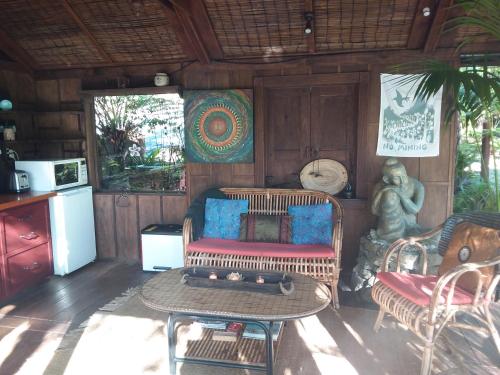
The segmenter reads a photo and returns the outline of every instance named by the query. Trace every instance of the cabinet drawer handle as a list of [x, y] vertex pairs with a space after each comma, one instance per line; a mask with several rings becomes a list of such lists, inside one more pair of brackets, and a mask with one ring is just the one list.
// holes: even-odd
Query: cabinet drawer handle
[[29, 271], [34, 270], [38, 268], [40, 268], [40, 264], [39, 263], [35, 261], [35, 262], [31, 263], [33, 264], [29, 266], [23, 266], [23, 269]]
[[23, 222], [30, 221], [32, 219], [32, 215], [25, 215], [27, 216], [18, 217], [17, 220], [19, 222]]
[[22, 235], [19, 235], [20, 238], [27, 240], [33, 240], [38, 238], [39, 236], [38, 234], [34, 232], [30, 232], [30, 233]]

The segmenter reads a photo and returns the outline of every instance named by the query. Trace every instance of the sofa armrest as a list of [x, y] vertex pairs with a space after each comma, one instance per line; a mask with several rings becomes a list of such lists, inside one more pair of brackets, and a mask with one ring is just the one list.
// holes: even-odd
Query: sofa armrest
[[465, 263], [457, 266], [444, 273], [439, 279], [433, 291], [431, 301], [428, 318], [430, 322], [435, 322], [441, 310], [443, 296], [443, 292], [446, 287], [450, 287], [446, 297], [446, 311], [450, 310], [457, 281], [465, 274], [475, 274], [477, 282], [474, 295], [473, 306], [477, 306], [478, 302], [482, 299], [488, 302], [494, 300], [494, 294], [500, 279], [500, 273], [496, 272], [487, 288], [485, 293], [483, 293], [483, 281], [479, 269], [487, 267], [494, 267], [500, 264], [500, 255], [493, 258], [478, 262]]
[[401, 272], [401, 254], [404, 249], [408, 247], [412, 246], [420, 251], [423, 258], [422, 261], [422, 265], [421, 274], [426, 275], [427, 273], [427, 267], [428, 259], [427, 250], [425, 246], [420, 242], [429, 239], [439, 234], [442, 230], [443, 225], [442, 224], [437, 227], [427, 232], [417, 236], [408, 237], [396, 240], [389, 247], [386, 252], [382, 265], [382, 269], [385, 273], [389, 271], [389, 267], [390, 261], [392, 256], [396, 255], [397, 259], [396, 268], [396, 272]]
[[188, 217], [184, 219], [183, 228], [183, 245], [184, 259], [184, 263], [186, 266], [187, 252], [187, 247], [189, 243], [193, 241], [193, 233], [192, 222], [192, 218]]

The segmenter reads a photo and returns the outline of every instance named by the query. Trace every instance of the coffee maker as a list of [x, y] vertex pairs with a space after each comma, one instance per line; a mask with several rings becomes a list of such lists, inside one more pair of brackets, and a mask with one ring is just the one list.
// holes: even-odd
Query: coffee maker
[[1, 139], [0, 141], [0, 148], [1, 152], [0, 159], [0, 193], [8, 193], [10, 190], [11, 175], [15, 170], [15, 164], [14, 160], [7, 155], [5, 144]]

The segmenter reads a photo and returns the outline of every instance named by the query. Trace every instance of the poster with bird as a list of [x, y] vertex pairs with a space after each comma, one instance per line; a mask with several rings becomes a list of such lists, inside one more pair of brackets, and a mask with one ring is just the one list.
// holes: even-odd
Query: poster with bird
[[442, 87], [436, 95], [426, 100], [415, 97], [415, 92], [422, 78], [422, 75], [415, 75], [381, 74], [381, 95], [377, 155], [384, 156], [409, 157], [431, 157], [439, 155], [439, 145], [442, 93]]

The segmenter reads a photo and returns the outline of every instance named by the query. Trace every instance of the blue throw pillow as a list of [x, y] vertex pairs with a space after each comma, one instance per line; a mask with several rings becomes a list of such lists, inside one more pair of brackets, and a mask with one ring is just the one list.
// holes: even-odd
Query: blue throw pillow
[[203, 236], [209, 238], [232, 239], [239, 239], [240, 229], [240, 214], [248, 213], [248, 200], [241, 200], [219, 199], [207, 198], [205, 206], [205, 222]]
[[331, 245], [332, 241], [333, 225], [333, 208], [331, 203], [326, 204], [291, 206], [288, 207], [288, 213], [292, 218], [292, 244], [320, 244]]

